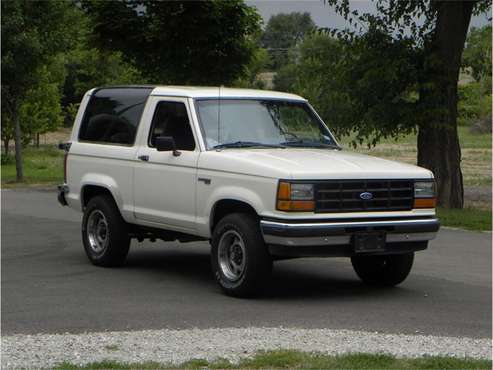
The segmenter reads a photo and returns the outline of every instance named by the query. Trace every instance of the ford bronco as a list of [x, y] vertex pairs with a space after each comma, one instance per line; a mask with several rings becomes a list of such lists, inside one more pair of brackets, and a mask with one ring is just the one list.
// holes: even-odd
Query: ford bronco
[[145, 240], [210, 241], [212, 270], [219, 285], [228, 295], [243, 296], [254, 294], [266, 283], [275, 259], [299, 257], [349, 257], [356, 273], [364, 283], [391, 287], [400, 283], [410, 274], [415, 251], [424, 250], [440, 228], [435, 212], [436, 199], [433, 173], [420, 167], [354, 153], [342, 149], [328, 128], [307, 101], [300, 96], [278, 92], [240, 89], [164, 86], [122, 86], [91, 89], [85, 94], [76, 117], [70, 141], [59, 146], [65, 150], [65, 182], [59, 186], [58, 201], [82, 212], [82, 241], [89, 260], [98, 266], [118, 266], [124, 263], [132, 239]]

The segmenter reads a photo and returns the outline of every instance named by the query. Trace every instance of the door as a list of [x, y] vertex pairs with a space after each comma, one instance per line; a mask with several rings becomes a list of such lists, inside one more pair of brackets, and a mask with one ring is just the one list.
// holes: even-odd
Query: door
[[[174, 230], [187, 232], [195, 230], [195, 191], [197, 171], [197, 164], [200, 152], [193, 133], [187, 98], [151, 97], [149, 118], [152, 114], [152, 121], [147, 130], [145, 138], [141, 138], [141, 144], [137, 151], [137, 161], [134, 173], [134, 210], [136, 219], [150, 223], [166, 226]], [[155, 139], [160, 136], [169, 136], [173, 137], [178, 152], [168, 151], [158, 152], [155, 147]]]

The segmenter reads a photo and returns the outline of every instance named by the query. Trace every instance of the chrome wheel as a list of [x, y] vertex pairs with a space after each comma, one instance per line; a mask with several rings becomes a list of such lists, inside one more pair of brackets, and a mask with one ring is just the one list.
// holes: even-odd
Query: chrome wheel
[[107, 247], [109, 239], [109, 230], [108, 223], [104, 214], [100, 210], [96, 209], [92, 211], [87, 220], [87, 238], [89, 242], [90, 247], [95, 254], [101, 254]]
[[229, 281], [236, 281], [240, 279], [244, 273], [246, 262], [246, 254], [245, 245], [243, 240], [239, 233], [234, 230], [228, 230], [221, 237], [218, 246], [219, 265], [222, 272]]

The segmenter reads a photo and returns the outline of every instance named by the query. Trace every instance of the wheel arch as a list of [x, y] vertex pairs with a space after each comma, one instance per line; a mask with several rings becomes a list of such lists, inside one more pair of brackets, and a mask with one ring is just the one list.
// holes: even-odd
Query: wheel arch
[[232, 213], [246, 213], [254, 215], [258, 217], [258, 213], [252, 205], [245, 201], [232, 198], [225, 198], [219, 200], [215, 202], [211, 210], [209, 225], [211, 234], [219, 221], [225, 216]]

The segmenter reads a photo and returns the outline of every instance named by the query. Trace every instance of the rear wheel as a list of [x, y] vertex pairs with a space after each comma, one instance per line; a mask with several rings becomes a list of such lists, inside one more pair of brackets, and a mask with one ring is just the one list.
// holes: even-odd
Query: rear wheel
[[367, 256], [355, 256], [351, 258], [351, 260], [354, 270], [361, 280], [367, 284], [381, 286], [394, 286], [399, 284], [405, 280], [409, 274], [413, 265], [414, 253], [406, 253], [406, 254]]
[[229, 295], [241, 297], [250, 296], [258, 292], [264, 287], [270, 276], [272, 268], [272, 259], [262, 238], [257, 218], [251, 215], [243, 213], [234, 213], [226, 216], [220, 220], [214, 230], [212, 240], [211, 262], [214, 275], [222, 290]]
[[107, 267], [113, 267], [122, 265], [125, 261], [130, 245], [130, 238], [126, 230], [126, 224], [121, 216], [117, 207], [114, 201], [110, 196], [104, 195], [100, 195], [91, 199], [85, 209], [82, 224], [82, 237], [85, 251], [90, 261], [95, 265]]

